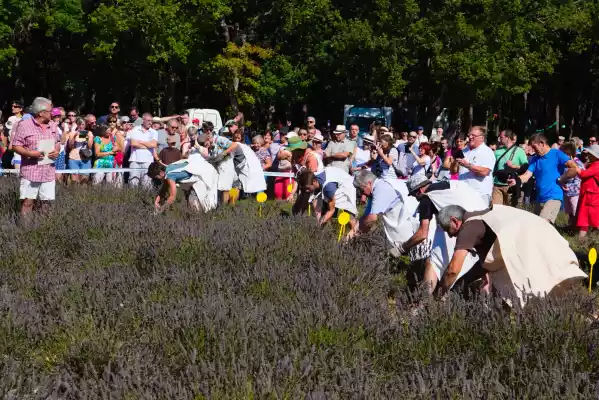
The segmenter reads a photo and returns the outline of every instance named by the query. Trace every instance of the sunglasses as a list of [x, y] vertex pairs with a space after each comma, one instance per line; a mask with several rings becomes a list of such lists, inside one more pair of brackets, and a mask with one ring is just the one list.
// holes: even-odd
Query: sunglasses
[[418, 136], [414, 136], [410, 135], [409, 138], [411, 138], [416, 139], [417, 137]]
[[68, 114], [68, 117], [76, 117], [76, 114]]
[[13, 103], [12, 108], [22, 108], [22, 106], [14, 104]]
[[111, 109], [119, 109], [119, 106], [110, 106]]
[[116, 124], [118, 122], [114, 120], [108, 120], [109, 125], [110, 124], [114, 124], [112, 123]]

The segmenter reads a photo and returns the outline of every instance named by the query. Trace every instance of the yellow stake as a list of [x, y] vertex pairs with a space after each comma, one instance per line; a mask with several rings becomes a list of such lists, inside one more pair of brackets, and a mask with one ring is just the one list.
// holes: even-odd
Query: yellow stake
[[262, 217], [262, 203], [263, 203], [267, 200], [267, 196], [266, 193], [262, 192], [256, 196], [256, 200], [260, 203], [259, 208], [259, 217]]
[[340, 242], [340, 241], [345, 229], [345, 227], [349, 222], [351, 218], [350, 214], [346, 212], [341, 212], [338, 217], [338, 223], [341, 224], [338, 238], [338, 242]]
[[311, 214], [311, 204], [309, 204], [308, 211], [308, 215], [310, 218]]
[[591, 264], [590, 268], [589, 281], [589, 293], [593, 292], [592, 291], [592, 283], [593, 267], [597, 260], [597, 252], [595, 248], [591, 248], [588, 255], [588, 259], [590, 264]]

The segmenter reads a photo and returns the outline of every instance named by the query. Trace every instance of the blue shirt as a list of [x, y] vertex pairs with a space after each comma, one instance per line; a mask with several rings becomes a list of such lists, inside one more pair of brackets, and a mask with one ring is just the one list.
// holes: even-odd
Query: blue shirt
[[323, 199], [327, 201], [329, 201], [333, 199], [335, 195], [335, 193], [338, 187], [338, 184], [336, 183], [331, 182], [327, 184], [327, 185], [323, 187], [323, 186], [326, 181], [326, 177], [325, 172], [316, 175], [315, 176], [320, 185], [322, 191]]
[[536, 181], [537, 199], [539, 203], [544, 203], [550, 200], [556, 200], [563, 201], [563, 191], [556, 181], [560, 176], [560, 169], [563, 170], [563, 166], [570, 160], [568, 156], [560, 150], [555, 149], [551, 149], [544, 156], [534, 155], [530, 161], [528, 170], [534, 175]]
[[375, 214], [384, 214], [395, 206], [401, 200], [395, 190], [391, 185], [391, 184], [381, 179], [376, 179], [374, 182], [371, 195], [366, 209], [364, 215]]

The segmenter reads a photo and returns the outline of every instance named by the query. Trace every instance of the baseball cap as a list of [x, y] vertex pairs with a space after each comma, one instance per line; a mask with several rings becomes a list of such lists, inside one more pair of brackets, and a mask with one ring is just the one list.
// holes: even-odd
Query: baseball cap
[[56, 107], [51, 109], [51, 116], [53, 117], [57, 116], [61, 116], [61, 109]]
[[224, 124], [225, 127], [229, 127], [234, 125], [238, 126], [238, 122], [233, 119], [229, 120]]
[[423, 126], [419, 126], [418, 125], [417, 130], [424, 130], [424, 127]]
[[130, 118], [127, 116], [123, 116], [119, 118], [122, 123], [128, 123], [130, 122]]
[[167, 135], [167, 137], [166, 142], [169, 143], [176, 143], [176, 139], [175, 135]]

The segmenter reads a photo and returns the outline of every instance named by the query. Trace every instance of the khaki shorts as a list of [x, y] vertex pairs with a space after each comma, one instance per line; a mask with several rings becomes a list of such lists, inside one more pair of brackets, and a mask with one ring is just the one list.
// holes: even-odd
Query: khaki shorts
[[550, 200], [544, 203], [535, 203], [534, 213], [545, 219], [549, 220], [554, 225], [557, 217], [561, 208], [562, 202], [558, 200]]

